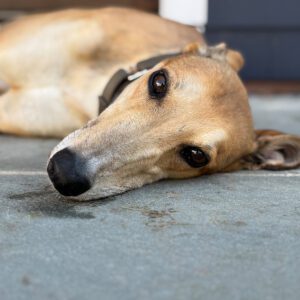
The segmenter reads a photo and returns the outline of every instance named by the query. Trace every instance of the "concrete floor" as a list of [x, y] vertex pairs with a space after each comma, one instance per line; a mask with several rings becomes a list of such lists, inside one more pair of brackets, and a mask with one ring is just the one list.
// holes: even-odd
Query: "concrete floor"
[[[0, 140], [0, 299], [36, 300], [51, 299], [89, 300], [110, 299], [220, 299], [224, 300], [247, 299], [300, 299], [300, 171], [272, 172], [260, 171], [223, 174], [189, 180], [161, 182], [102, 201], [81, 204], [64, 201], [51, 188], [45, 172], [45, 164], [48, 154], [57, 141], [53, 140], [23, 139], [1, 135]], [[257, 128], [272, 128], [300, 134], [300, 96], [252, 97], [252, 104]]]

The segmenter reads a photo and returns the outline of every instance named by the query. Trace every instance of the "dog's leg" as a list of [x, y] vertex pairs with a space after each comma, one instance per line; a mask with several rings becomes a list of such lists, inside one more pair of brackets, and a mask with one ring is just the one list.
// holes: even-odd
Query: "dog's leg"
[[88, 117], [80, 112], [80, 110], [72, 105], [73, 102], [66, 93], [55, 87], [41, 87], [43, 88], [38, 88], [23, 90], [11, 90], [0, 96], [0, 132], [25, 136], [42, 136], [63, 137], [69, 133], [85, 124], [88, 120]]

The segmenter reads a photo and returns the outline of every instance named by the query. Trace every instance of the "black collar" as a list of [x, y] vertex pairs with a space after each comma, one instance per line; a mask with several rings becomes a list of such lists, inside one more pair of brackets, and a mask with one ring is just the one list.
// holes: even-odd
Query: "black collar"
[[152, 57], [148, 59], [138, 62], [135, 67], [133, 72], [128, 72], [123, 69], [120, 69], [116, 72], [115, 72], [106, 85], [101, 96], [99, 96], [99, 114], [105, 110], [117, 97], [125, 88], [129, 84], [143, 75], [150, 69], [163, 60], [169, 58], [180, 55], [182, 52], [177, 52], [175, 53], [171, 53]]

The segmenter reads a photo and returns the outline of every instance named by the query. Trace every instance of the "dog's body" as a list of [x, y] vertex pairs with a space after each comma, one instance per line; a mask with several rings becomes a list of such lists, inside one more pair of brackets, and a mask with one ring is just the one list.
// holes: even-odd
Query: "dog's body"
[[[237, 74], [243, 63], [243, 58], [238, 52], [226, 49], [224, 45], [209, 48], [195, 29], [140, 12], [126, 9], [109, 8], [100, 10], [72, 10], [27, 17], [4, 27], [0, 34], [0, 132], [22, 135], [53, 136], [61, 137], [82, 126], [86, 125], [67, 136], [51, 153], [47, 168], [49, 176], [57, 190], [64, 195], [84, 200], [112, 195], [165, 178], [185, 178], [218, 172], [245, 169], [290, 169], [300, 166], [300, 138], [278, 132], [254, 130], [246, 91]], [[163, 60], [128, 86], [106, 110], [97, 117], [99, 106], [98, 97], [115, 71], [121, 68], [129, 71], [139, 61], [156, 55], [174, 52], [182, 51], [177, 56]]]
[[2, 82], [2, 94], [0, 98], [0, 132], [33, 136], [51, 136], [62, 137], [74, 130], [84, 125], [87, 121], [96, 117], [98, 113], [98, 97], [102, 92], [105, 85], [114, 72], [121, 68], [128, 69], [139, 61], [155, 55], [179, 50], [189, 43], [197, 41], [203, 43], [202, 37], [195, 29], [162, 19], [154, 15], [127, 9], [115, 8], [107, 8], [95, 10], [70, 10], [25, 17], [6, 26], [0, 31], [0, 82]]

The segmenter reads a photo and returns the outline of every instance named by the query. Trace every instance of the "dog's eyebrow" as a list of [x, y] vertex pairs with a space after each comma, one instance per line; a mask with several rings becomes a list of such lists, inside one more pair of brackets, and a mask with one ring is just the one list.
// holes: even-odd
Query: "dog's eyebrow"
[[183, 81], [178, 79], [177, 79], [174, 84], [174, 90], [181, 89], [183, 88]]
[[201, 149], [209, 154], [213, 151], [214, 147], [210, 145], [206, 145], [206, 144], [202, 146], [201, 145]]
[[212, 148], [221, 142], [226, 139], [227, 135], [225, 131], [222, 129], [217, 129], [210, 131], [203, 135], [202, 138], [205, 143], [206, 144]]

